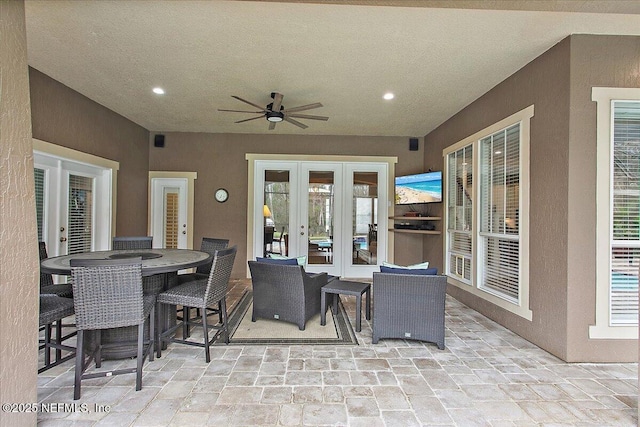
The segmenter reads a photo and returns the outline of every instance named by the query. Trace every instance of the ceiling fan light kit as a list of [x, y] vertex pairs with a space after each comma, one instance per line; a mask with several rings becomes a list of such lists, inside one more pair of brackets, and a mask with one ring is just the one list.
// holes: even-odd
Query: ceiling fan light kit
[[266, 113], [266, 118], [269, 122], [273, 122], [275, 123], [280, 122], [284, 120], [284, 114], [281, 112], [278, 112], [270, 111]]
[[270, 103], [264, 108], [257, 104], [246, 100], [234, 95], [232, 97], [253, 107], [259, 109], [259, 111], [252, 111], [236, 110], [220, 109], [217, 111], [244, 113], [259, 114], [258, 116], [234, 122], [239, 123], [259, 119], [263, 117], [269, 122], [269, 130], [275, 129], [276, 123], [286, 121], [305, 130], [308, 126], [294, 119], [295, 118], [327, 121], [329, 117], [302, 114], [298, 114], [299, 112], [322, 107], [322, 103], [315, 103], [291, 108], [287, 109], [282, 105], [283, 95], [276, 92], [272, 92], [271, 97], [274, 101]]

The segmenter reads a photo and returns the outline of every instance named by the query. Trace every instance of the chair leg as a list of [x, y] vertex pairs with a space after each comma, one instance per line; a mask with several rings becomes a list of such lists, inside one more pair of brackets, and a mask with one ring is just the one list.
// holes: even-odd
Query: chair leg
[[51, 363], [50, 351], [51, 329], [51, 324], [47, 324], [46, 326], [45, 324], [45, 339], [44, 337], [45, 344], [44, 348], [45, 352], [44, 357], [44, 366], [48, 367]]
[[77, 344], [76, 353], [75, 374], [74, 387], [74, 400], [80, 399], [81, 395], [81, 380], [83, 371], [84, 363], [84, 351], [83, 347], [84, 343], [84, 330], [78, 330], [76, 340]]
[[223, 300], [222, 300], [218, 302], [218, 313], [219, 321], [221, 324], [226, 322], [224, 319], [225, 315], [224, 317], [222, 313], [223, 307]]
[[144, 321], [140, 324], [138, 324], [138, 332], [137, 355], [136, 382], [136, 391], [141, 390], [142, 386], [142, 372], [144, 349]]
[[95, 362], [96, 368], [101, 368], [102, 354], [101, 334], [101, 330], [95, 330], [95, 334], [97, 349], [95, 355]]
[[154, 345], [156, 337], [155, 328], [155, 304], [151, 309], [150, 313], [149, 322], [149, 360], [150, 362], [154, 360]]
[[[60, 319], [56, 321], [56, 342], [57, 344], [61, 344], [62, 334], [62, 319]], [[60, 348], [56, 348], [55, 353], [55, 361], [58, 362], [62, 357], [62, 352]]]
[[[208, 335], [207, 316], [203, 314], [202, 318], [203, 332], [204, 337], [205, 355], [206, 363], [209, 363], [210, 361], [209, 340]], [[206, 312], [206, 308], [205, 307], [204, 312]]]
[[221, 319], [221, 324], [223, 331], [225, 335], [225, 344], [229, 344], [228, 320], [228, 319], [226, 307], [226, 297], [223, 297], [219, 302], [219, 307]]
[[189, 337], [190, 336], [189, 327], [188, 323], [190, 319], [190, 309], [189, 307], [183, 306], [183, 339], [185, 339]]
[[163, 317], [164, 313], [164, 309], [163, 304], [157, 304], [158, 314], [157, 331], [156, 354], [156, 358], [161, 358], [161, 353], [163, 342], [162, 335], [162, 331], [161, 320]]

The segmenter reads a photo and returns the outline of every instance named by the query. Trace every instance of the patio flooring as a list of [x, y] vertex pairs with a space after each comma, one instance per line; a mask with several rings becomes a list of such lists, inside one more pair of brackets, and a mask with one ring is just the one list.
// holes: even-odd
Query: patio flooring
[[[372, 346], [370, 322], [362, 318], [362, 332], [356, 334], [360, 345], [321, 346], [303, 345], [277, 346], [215, 346], [211, 348], [212, 363], [205, 364], [203, 349], [171, 343], [160, 359], [145, 364], [142, 390], [135, 392], [135, 374], [83, 381], [81, 403], [87, 404], [85, 410], [61, 407], [60, 412], [38, 413], [38, 426], [238, 426], [242, 425], [293, 426], [347, 425], [352, 426], [637, 426], [638, 375], [637, 364], [568, 364], [516, 335], [452, 298], [447, 296], [446, 314], [446, 349], [441, 351], [434, 344], [400, 340], [383, 340]], [[38, 401], [42, 403], [73, 403], [73, 360], [38, 375]], [[230, 307], [248, 284], [237, 280], [229, 293]], [[355, 321], [355, 297], [341, 297], [353, 325]], [[134, 366], [135, 360], [102, 362], [104, 367]]]

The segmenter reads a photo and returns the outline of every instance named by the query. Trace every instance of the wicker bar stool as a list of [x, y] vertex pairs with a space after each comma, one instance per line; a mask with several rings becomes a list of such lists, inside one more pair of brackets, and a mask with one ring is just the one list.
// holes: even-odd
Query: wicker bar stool
[[[202, 265], [197, 267], [194, 273], [181, 274], [177, 276], [177, 283], [178, 285], [197, 280], [205, 280], [208, 278], [212, 265], [212, 261], [207, 264]], [[214, 256], [216, 251], [224, 249], [228, 247], [229, 239], [210, 238], [204, 237], [201, 244], [200, 250]], [[187, 326], [186, 330], [185, 337], [189, 336], [189, 330]], [[200, 310], [196, 308], [196, 316], [200, 316]], [[221, 308], [219, 305], [217, 312], [218, 312], [221, 317]], [[219, 316], [219, 321], [222, 322], [222, 318]], [[182, 318], [178, 316], [178, 320], [182, 320]], [[216, 313], [209, 312], [208, 315]], [[183, 312], [183, 309], [177, 311]]]
[[113, 237], [112, 242], [112, 250], [124, 250], [147, 249], [151, 249], [153, 242], [153, 237], [149, 236], [135, 236], [133, 237], [128, 236], [124, 237]]
[[[72, 284], [54, 284], [53, 279], [51, 274], [40, 272], [40, 294], [53, 294], [67, 298], [73, 298]], [[48, 258], [48, 255], [45, 242], [39, 241], [39, 257], [40, 261]]]
[[[127, 259], [103, 260], [70, 259], [73, 282], [75, 312], [77, 331], [77, 345], [74, 390], [74, 400], [79, 399], [81, 394], [81, 380], [136, 372], [136, 390], [142, 389], [142, 367], [147, 355], [153, 361], [155, 299], [154, 295], [143, 295], [141, 257]], [[102, 358], [101, 351], [106, 345], [101, 344], [101, 330], [127, 326], [138, 326], [137, 353], [137, 367], [84, 374], [91, 361], [95, 360], [96, 368], [100, 368]], [[95, 335], [95, 349], [86, 359], [84, 344], [86, 331], [93, 331]], [[148, 341], [144, 341], [144, 323], [149, 318], [150, 336]]]
[[[44, 366], [38, 369], [38, 374], [75, 357], [76, 348], [61, 344], [76, 333], [62, 336], [62, 319], [74, 315], [74, 305], [73, 300], [56, 295], [50, 294], [41, 294], [39, 304], [39, 326], [44, 328], [44, 356]], [[56, 334], [55, 343], [51, 340], [52, 331], [52, 327], [55, 323]], [[56, 355], [53, 364], [51, 361], [51, 348], [56, 349]], [[61, 356], [62, 349], [72, 353], [62, 358]]]
[[[205, 347], [206, 363], [210, 362], [209, 346], [213, 341], [217, 334], [209, 341], [209, 329], [219, 329], [225, 334], [225, 342], [229, 343], [226, 306], [226, 296], [228, 283], [238, 247], [234, 247], [221, 250], [215, 253], [211, 269], [208, 278], [189, 282], [169, 289], [159, 294], [157, 300], [159, 309], [163, 309], [163, 306], [182, 305], [184, 308], [182, 324], [178, 324], [160, 334], [157, 349], [157, 357], [161, 357], [161, 349], [163, 341], [180, 343], [194, 346]], [[186, 329], [191, 325], [196, 325], [195, 319], [190, 319], [190, 308], [200, 308], [204, 314], [213, 304], [218, 305], [222, 320], [218, 325], [207, 325], [207, 315], [201, 316], [204, 338], [204, 342], [200, 343], [186, 340], [187, 337], [183, 335], [183, 339], [177, 339], [173, 337], [174, 332], [181, 326]]]

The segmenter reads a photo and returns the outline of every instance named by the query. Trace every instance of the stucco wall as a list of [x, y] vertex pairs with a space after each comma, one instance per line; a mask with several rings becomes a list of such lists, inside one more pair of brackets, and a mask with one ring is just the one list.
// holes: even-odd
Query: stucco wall
[[[239, 246], [232, 277], [246, 277], [246, 259], [247, 185], [248, 163], [244, 156], [248, 153], [380, 156], [397, 156], [396, 174], [423, 172], [423, 151], [409, 151], [409, 137], [300, 136], [286, 135], [222, 134], [188, 133], [165, 133], [165, 148], [156, 148], [150, 140], [150, 169], [158, 171], [194, 171], [199, 174], [195, 182], [194, 246], [198, 247], [202, 237], [220, 237], [229, 238], [231, 243]], [[395, 239], [395, 255], [398, 262], [419, 262], [422, 258], [422, 240], [398, 235]], [[226, 203], [215, 203], [213, 196], [215, 188], [223, 187], [229, 190], [230, 196]]]
[[590, 340], [588, 326], [595, 324], [596, 254], [596, 103], [591, 101], [592, 87], [623, 87], [640, 88], [640, 37], [577, 35], [571, 37], [571, 71], [569, 159], [568, 169], [569, 177], [568, 206], [568, 268], [567, 272], [568, 310], [568, 328], [567, 359], [574, 361], [637, 361], [637, 350], [635, 340]]
[[82, 95], [37, 70], [30, 68], [31, 103], [32, 113], [33, 137], [48, 142], [119, 162], [117, 197], [116, 235], [147, 235], [147, 198], [149, 150], [149, 131]]
[[[588, 336], [589, 326], [595, 324], [595, 277], [596, 249], [595, 232], [596, 210], [595, 191], [596, 169], [596, 105], [591, 100], [591, 86], [640, 87], [640, 37], [575, 35], [567, 38], [511, 76], [425, 137], [426, 144], [425, 163], [428, 167], [440, 153], [440, 167], [443, 167], [442, 149], [532, 104], [535, 108], [535, 115], [531, 121], [530, 192], [530, 306], [534, 319], [529, 322], [453, 286], [448, 291], [458, 299], [541, 347], [566, 361], [637, 361], [637, 346], [634, 340], [590, 340]], [[425, 257], [442, 262], [442, 245], [439, 253], [431, 249], [431, 242], [425, 242]]]
[[[0, 237], [0, 403], [23, 403], [36, 402], [37, 371], [38, 297], [38, 258], [31, 133], [24, 5], [23, 1], [0, 1]], [[0, 413], [0, 426], [31, 426], [36, 424], [36, 413]]]
[[[478, 99], [425, 137], [425, 164], [429, 164], [438, 159], [440, 168], [444, 168], [442, 149], [451, 145], [533, 104], [535, 108], [535, 115], [531, 121], [530, 163], [531, 167], [530, 182], [530, 308], [533, 313], [533, 321], [526, 320], [456, 287], [449, 286], [448, 292], [459, 300], [557, 356], [565, 360], [567, 336], [567, 220], [569, 112], [570, 45], [569, 39], [565, 39]], [[442, 264], [443, 236], [438, 236], [439, 252], [432, 248], [432, 240], [425, 241], [425, 256]]]

